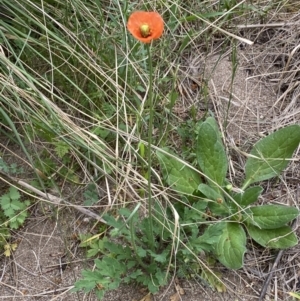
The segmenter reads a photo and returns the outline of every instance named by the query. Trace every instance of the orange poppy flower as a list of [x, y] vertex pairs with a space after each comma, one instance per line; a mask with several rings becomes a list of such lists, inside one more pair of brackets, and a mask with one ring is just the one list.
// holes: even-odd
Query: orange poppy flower
[[164, 22], [160, 14], [156, 12], [152, 12], [136, 11], [131, 14], [128, 20], [127, 27], [130, 33], [138, 40], [144, 43], [150, 43], [152, 40], [160, 38], [163, 32], [164, 28]]

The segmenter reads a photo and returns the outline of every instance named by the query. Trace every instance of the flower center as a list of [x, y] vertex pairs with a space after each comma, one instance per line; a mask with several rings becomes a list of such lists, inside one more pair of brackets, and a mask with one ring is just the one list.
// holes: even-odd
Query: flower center
[[148, 24], [144, 24], [140, 26], [140, 32], [143, 38], [146, 38], [151, 35], [150, 28]]

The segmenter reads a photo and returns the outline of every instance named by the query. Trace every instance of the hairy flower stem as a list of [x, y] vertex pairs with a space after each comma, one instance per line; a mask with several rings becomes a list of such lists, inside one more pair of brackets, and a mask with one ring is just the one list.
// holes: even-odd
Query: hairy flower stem
[[143, 262], [138, 254], [136, 243], [136, 241], [135, 241], [137, 238], [135, 234], [135, 229], [133, 221], [134, 220], [132, 217], [129, 223], [130, 227], [131, 239], [132, 246], [135, 254], [135, 257], [140, 266], [147, 270], [147, 265]]
[[151, 57], [151, 43], [150, 45], [146, 45], [148, 57], [149, 73], [149, 86], [147, 100], [147, 104], [149, 107], [149, 114], [148, 137], [148, 204], [149, 216], [150, 240], [150, 248], [154, 253], [154, 239], [153, 228], [152, 207], [153, 203], [151, 189], [151, 176], [152, 172], [151, 167], [152, 166], [151, 161], [151, 148], [152, 142], [153, 120], [153, 99], [153, 90], [152, 92], [153, 86], [153, 69]]

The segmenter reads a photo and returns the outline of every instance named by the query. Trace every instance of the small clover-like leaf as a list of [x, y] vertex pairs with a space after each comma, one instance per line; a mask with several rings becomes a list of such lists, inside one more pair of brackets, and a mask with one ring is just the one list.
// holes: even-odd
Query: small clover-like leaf
[[9, 225], [11, 229], [18, 229], [24, 222], [28, 214], [26, 211], [23, 211], [14, 216], [9, 220]]
[[0, 199], [0, 204], [4, 211], [7, 207], [10, 207], [10, 198], [9, 194], [5, 194], [1, 196]]
[[9, 218], [14, 216], [15, 212], [11, 207], [8, 207], [8, 208], [4, 210], [4, 214], [8, 217], [9, 217]]
[[24, 208], [24, 204], [18, 200], [13, 200], [11, 203], [11, 208], [14, 210], [23, 210]]
[[20, 199], [20, 195], [19, 191], [14, 187], [12, 185], [9, 189], [9, 195], [12, 200], [18, 200]]

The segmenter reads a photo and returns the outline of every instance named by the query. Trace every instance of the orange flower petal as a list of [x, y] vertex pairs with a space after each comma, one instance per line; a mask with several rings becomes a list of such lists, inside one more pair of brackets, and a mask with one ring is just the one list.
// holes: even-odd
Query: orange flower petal
[[136, 11], [131, 14], [128, 20], [127, 27], [130, 33], [138, 40], [144, 43], [150, 43], [152, 40], [160, 38], [163, 32], [164, 28], [164, 22], [160, 14], [156, 12], [152, 12]]

